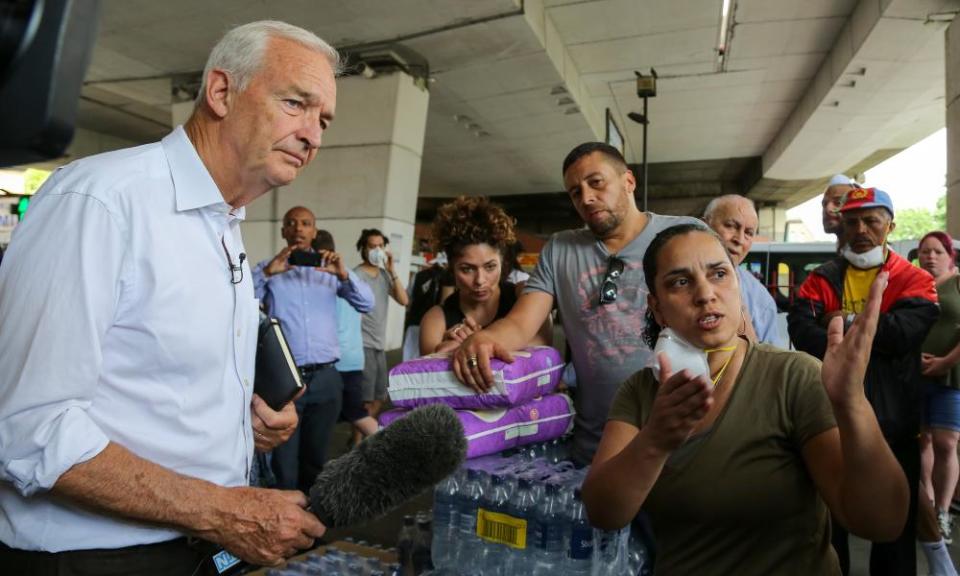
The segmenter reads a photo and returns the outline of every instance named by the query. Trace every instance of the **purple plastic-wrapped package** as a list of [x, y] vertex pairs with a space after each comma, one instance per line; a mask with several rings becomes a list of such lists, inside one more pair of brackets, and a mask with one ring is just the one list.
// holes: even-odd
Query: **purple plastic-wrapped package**
[[[571, 400], [564, 394], [551, 394], [512, 408], [495, 410], [458, 410], [457, 414], [463, 425], [468, 444], [467, 458], [473, 458], [498, 452], [519, 446], [551, 440], [562, 436], [572, 430], [574, 412]], [[406, 415], [408, 411], [403, 409], [395, 409], [382, 413], [379, 418], [381, 426], [385, 427]]]
[[517, 406], [535, 398], [553, 392], [559, 382], [564, 366], [559, 352], [552, 347], [538, 346], [514, 352], [514, 363], [509, 363], [496, 359], [490, 359], [494, 378], [494, 385], [488, 392], [480, 394], [458, 381], [452, 370], [449, 354], [436, 354], [406, 361], [390, 370], [388, 391], [392, 403], [396, 406], [411, 408], [441, 402], [459, 410], [484, 410]]

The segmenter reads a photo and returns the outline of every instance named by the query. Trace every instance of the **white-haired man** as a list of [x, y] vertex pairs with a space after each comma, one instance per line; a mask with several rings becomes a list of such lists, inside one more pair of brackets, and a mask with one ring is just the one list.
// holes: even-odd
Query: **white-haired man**
[[258, 311], [239, 227], [246, 205], [274, 187], [289, 184], [314, 157], [334, 113], [339, 56], [313, 33], [279, 22], [263, 21], [230, 30], [210, 54], [193, 116], [160, 142], [76, 161], [50, 176], [12, 240], [0, 277], [0, 554], [0, 565], [10, 574], [191, 574], [204, 554], [187, 535], [209, 541], [253, 563], [274, 564], [322, 536], [325, 527], [307, 510], [304, 494], [246, 487], [254, 448], [265, 452], [287, 439], [298, 421], [292, 404], [275, 413], [252, 393]]
[[703, 219], [720, 237], [736, 268], [739, 276], [744, 315], [742, 328], [746, 334], [761, 342], [765, 342], [784, 348], [789, 346], [784, 334], [778, 328], [776, 303], [764, 285], [750, 272], [740, 265], [751, 249], [758, 227], [758, 216], [752, 200], [736, 194], [731, 194], [718, 197], [711, 200], [704, 212]]

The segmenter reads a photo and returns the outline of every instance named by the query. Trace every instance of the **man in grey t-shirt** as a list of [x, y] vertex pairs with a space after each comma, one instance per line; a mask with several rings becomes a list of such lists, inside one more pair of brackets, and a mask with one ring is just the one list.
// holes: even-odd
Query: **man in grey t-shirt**
[[522, 295], [508, 316], [469, 338], [454, 354], [454, 369], [460, 379], [477, 390], [487, 390], [492, 384], [489, 357], [511, 360], [510, 351], [519, 348], [533, 336], [556, 304], [572, 353], [578, 381], [576, 426], [574, 432], [574, 458], [583, 463], [589, 462], [598, 444], [612, 400], [619, 385], [631, 375], [645, 366], [652, 352], [642, 339], [647, 292], [642, 267], [642, 259], [648, 245], [660, 230], [682, 223], [704, 224], [695, 218], [666, 216], [640, 212], [633, 197], [636, 181], [619, 151], [603, 143], [593, 142], [580, 145], [569, 153], [563, 164], [564, 183], [571, 201], [588, 228], [554, 234], [541, 253], [539, 262]]

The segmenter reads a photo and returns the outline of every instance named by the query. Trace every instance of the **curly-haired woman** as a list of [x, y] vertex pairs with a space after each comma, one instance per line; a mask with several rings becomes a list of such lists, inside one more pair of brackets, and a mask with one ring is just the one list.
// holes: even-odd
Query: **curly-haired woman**
[[[513, 219], [506, 214], [502, 208], [481, 197], [461, 197], [440, 207], [434, 222], [433, 235], [438, 248], [446, 254], [457, 290], [441, 304], [430, 309], [421, 320], [420, 353], [426, 354], [453, 350], [470, 335], [507, 314], [517, 299], [517, 287], [505, 281], [502, 271], [504, 256], [516, 239]], [[543, 344], [549, 341], [550, 325], [548, 320], [530, 344]]]

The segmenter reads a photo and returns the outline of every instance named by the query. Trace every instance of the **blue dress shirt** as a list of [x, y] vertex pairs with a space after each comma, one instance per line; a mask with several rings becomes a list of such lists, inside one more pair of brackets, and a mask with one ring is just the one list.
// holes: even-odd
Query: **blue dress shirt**
[[179, 473], [226, 486], [247, 485], [254, 447], [250, 415], [258, 315], [247, 263], [242, 281], [233, 285], [228, 260], [237, 265], [244, 250], [239, 225], [245, 211], [228, 205], [180, 126], [160, 142], [81, 159], [54, 172], [35, 197], [23, 222], [16, 228], [0, 276], [0, 541], [18, 549], [54, 551], [132, 546], [174, 539], [182, 534], [167, 528], [96, 514], [50, 496], [48, 491], [66, 470], [99, 454], [112, 440], [141, 457]]
[[778, 312], [776, 304], [766, 287], [750, 272], [741, 267], [737, 268], [740, 279], [742, 300], [752, 319], [754, 329], [759, 340], [786, 349], [790, 347], [785, 334], [778, 329], [777, 316]]
[[363, 371], [365, 360], [363, 346], [363, 340], [361, 328], [362, 318], [359, 312], [352, 307], [349, 303], [341, 298], [337, 298], [337, 307], [338, 337], [341, 352], [339, 360], [336, 365], [336, 369], [341, 372]]
[[374, 309], [374, 297], [370, 287], [359, 279], [354, 272], [348, 270], [348, 279], [341, 282], [335, 275], [309, 267], [295, 266], [285, 272], [268, 277], [262, 272], [271, 260], [266, 260], [257, 264], [253, 271], [255, 294], [265, 302], [269, 315], [279, 320], [297, 365], [336, 362], [340, 356], [337, 329], [337, 300], [339, 295], [362, 314]]

